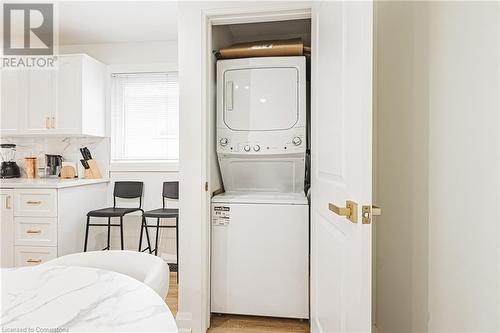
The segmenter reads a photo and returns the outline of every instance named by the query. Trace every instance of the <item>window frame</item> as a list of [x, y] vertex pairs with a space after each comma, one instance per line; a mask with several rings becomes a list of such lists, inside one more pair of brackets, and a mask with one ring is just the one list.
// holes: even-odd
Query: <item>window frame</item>
[[110, 168], [109, 171], [114, 172], [135, 172], [139, 171], [158, 172], [179, 172], [179, 160], [164, 160], [156, 161], [152, 160], [126, 161], [113, 161], [112, 151], [111, 147], [113, 143], [111, 141], [113, 138], [111, 133], [112, 121], [112, 108], [113, 88], [112, 75], [120, 73], [121, 74], [170, 72], [174, 71], [178, 72], [178, 67], [176, 63], [159, 63], [155, 64], [142, 64], [120, 65], [110, 65], [107, 67], [106, 80], [108, 94], [106, 98], [106, 107], [107, 111], [106, 116], [106, 133], [110, 140], [109, 149]]

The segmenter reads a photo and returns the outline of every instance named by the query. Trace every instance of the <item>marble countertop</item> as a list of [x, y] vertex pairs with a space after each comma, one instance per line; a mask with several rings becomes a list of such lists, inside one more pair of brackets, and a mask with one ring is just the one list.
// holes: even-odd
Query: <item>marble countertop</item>
[[109, 182], [109, 179], [70, 179], [48, 178], [37, 178], [33, 179], [25, 178], [11, 178], [7, 179], [0, 179], [0, 188], [36, 188], [55, 189], [96, 184]]
[[1, 274], [2, 297], [1, 324], [3, 332], [12, 331], [19, 329], [35, 329], [31, 332], [40, 332], [40, 329], [52, 329], [52, 332], [70, 332], [79, 331], [94, 332], [98, 331], [117, 332], [178, 332], [175, 321], [164, 300], [148, 286], [126, 275], [99, 269], [80, 267], [43, 265], [11, 269], [2, 269]]

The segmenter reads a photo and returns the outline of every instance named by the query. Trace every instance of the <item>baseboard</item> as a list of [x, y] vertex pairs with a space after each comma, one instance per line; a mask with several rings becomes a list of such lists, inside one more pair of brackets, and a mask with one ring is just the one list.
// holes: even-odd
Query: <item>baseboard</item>
[[175, 319], [177, 324], [179, 333], [191, 333], [192, 331], [192, 314], [187, 312], [178, 312]]

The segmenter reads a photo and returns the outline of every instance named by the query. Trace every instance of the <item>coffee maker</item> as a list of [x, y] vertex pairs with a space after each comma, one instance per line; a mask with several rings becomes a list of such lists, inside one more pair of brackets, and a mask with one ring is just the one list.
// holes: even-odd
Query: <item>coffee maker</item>
[[0, 178], [20, 178], [20, 169], [15, 161], [16, 145], [14, 144], [0, 144], [0, 155], [2, 160], [1, 164], [0, 173]]
[[60, 171], [62, 167], [62, 156], [60, 155], [56, 155], [46, 154], [45, 156], [46, 164], [45, 173], [46, 177], [58, 177], [60, 173]]

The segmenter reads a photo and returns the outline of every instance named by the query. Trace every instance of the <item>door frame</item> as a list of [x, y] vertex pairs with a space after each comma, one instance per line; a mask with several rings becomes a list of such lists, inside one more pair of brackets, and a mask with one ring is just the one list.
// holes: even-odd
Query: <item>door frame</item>
[[[214, 129], [209, 128], [209, 118], [213, 110], [214, 102], [210, 80], [214, 74], [211, 67], [212, 47], [212, 26], [242, 23], [254, 23], [303, 19], [312, 19], [312, 3], [291, 3], [287, 4], [260, 6], [203, 10], [201, 14], [202, 24], [202, 66], [203, 70], [202, 85], [202, 104], [204, 108], [201, 121], [202, 133], [201, 137], [205, 139], [202, 143], [202, 178], [205, 183], [210, 181], [211, 170], [210, 159], [211, 155], [209, 143]], [[205, 250], [201, 257], [202, 268], [202, 302], [204, 315], [202, 319], [202, 326], [206, 331], [210, 326], [210, 266], [211, 246], [210, 239], [211, 234], [210, 211], [211, 194], [209, 190], [204, 192], [204, 197], [201, 214], [203, 222], [201, 233], [203, 242], [202, 246]]]

